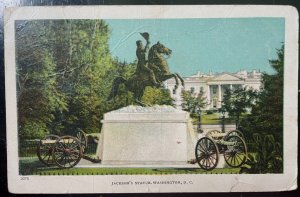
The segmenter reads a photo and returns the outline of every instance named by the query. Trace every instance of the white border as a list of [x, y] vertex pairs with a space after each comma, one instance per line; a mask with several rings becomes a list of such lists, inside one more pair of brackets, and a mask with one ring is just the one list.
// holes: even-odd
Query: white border
[[[81, 6], [49, 7], [30, 7], [10, 8], [5, 11], [5, 66], [7, 133], [7, 149], [8, 181], [9, 191], [15, 193], [134, 193], [141, 192], [145, 193], [152, 192], [218, 192], [241, 191], [274, 191], [291, 190], [297, 188], [297, 121], [298, 115], [297, 111], [298, 69], [298, 12], [294, 7], [288, 6], [231, 6], [227, 5], [201, 6], [193, 5], [191, 6]], [[140, 19], [157, 18], [232, 18], [237, 18], [246, 17], [285, 17], [285, 37], [284, 108], [284, 174], [244, 175], [207, 175], [203, 174], [187, 175], [146, 175], [91, 176], [28, 176], [30, 181], [21, 181], [18, 168], [17, 129], [15, 61], [15, 43], [14, 20], [49, 19], [127, 19], [138, 18]], [[146, 181], [149, 180], [189, 180], [193, 181], [193, 185], [141, 185], [111, 186], [111, 182], [116, 181]]]

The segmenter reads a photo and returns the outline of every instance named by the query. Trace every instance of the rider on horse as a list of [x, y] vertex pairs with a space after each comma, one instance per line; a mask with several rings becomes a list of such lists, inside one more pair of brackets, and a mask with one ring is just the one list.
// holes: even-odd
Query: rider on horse
[[137, 49], [136, 48], [136, 53], [138, 60], [137, 66], [136, 73], [140, 73], [142, 72], [146, 73], [149, 77], [149, 79], [153, 84], [155, 86], [160, 86], [160, 84], [157, 80], [153, 71], [147, 66], [148, 62], [148, 54], [150, 42], [149, 39], [149, 35], [146, 31], [145, 33], [141, 33], [141, 34], [147, 42], [145, 47], [143, 47], [143, 44], [141, 40], [136, 41]]
[[116, 77], [113, 81], [112, 88], [110, 93], [107, 99], [109, 101], [118, 95], [119, 93], [120, 84], [124, 84], [127, 90], [133, 93], [133, 97], [135, 102], [141, 106], [145, 106], [145, 103], [142, 102], [142, 97], [147, 86], [152, 87], [164, 87], [162, 82], [174, 77], [175, 83], [173, 92], [175, 92], [178, 87], [180, 81], [182, 85], [184, 85], [184, 81], [179, 74], [175, 73], [171, 73], [169, 70], [168, 64], [164, 55], [171, 56], [172, 50], [166, 47], [159, 42], [155, 44], [149, 49], [150, 42], [149, 41], [149, 34], [146, 32], [140, 34], [146, 39], [147, 43], [145, 47], [143, 47], [142, 41], [136, 41], [137, 47], [136, 53], [138, 60], [136, 71], [133, 75], [127, 79], [121, 76]]

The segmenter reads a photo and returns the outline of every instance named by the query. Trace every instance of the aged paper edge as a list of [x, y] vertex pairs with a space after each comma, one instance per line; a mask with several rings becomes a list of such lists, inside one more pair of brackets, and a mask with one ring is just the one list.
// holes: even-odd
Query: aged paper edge
[[[6, 94], [7, 151], [8, 155], [7, 161], [8, 183], [9, 191], [13, 193], [146, 193], [151, 192], [155, 193], [160, 192], [227, 192], [250, 191], [277, 191], [292, 190], [297, 188], [297, 130], [298, 108], [297, 104], [298, 76], [298, 12], [294, 7], [288, 6], [242, 6], [228, 5], [198, 6], [194, 5], [192, 6], [72, 6], [58, 7], [30, 7], [8, 8], [5, 12], [5, 72]], [[14, 27], [14, 20], [49, 19], [128, 19], [137, 18], [141, 19], [180, 18], [236, 18], [239, 17], [281, 17], [285, 18], [285, 51], [284, 94], [284, 174], [261, 174], [253, 175], [247, 174], [237, 175], [201, 174], [189, 175], [185, 174], [181, 175], [115, 175], [95, 176], [91, 175], [87, 176], [29, 176], [29, 181], [22, 181], [18, 168], [18, 158], [16, 94]], [[171, 184], [169, 185], [140, 185], [112, 187], [111, 183], [115, 181], [146, 181], [149, 180], [164, 181], [189, 180], [194, 181], [192, 185], [175, 186]]]

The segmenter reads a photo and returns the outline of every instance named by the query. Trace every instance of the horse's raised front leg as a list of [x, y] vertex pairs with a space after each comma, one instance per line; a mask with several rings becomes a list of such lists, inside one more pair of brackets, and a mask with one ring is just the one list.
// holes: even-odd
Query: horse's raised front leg
[[179, 78], [180, 82], [181, 80], [181, 85], [184, 86], [185, 85], [184, 82], [183, 78], [177, 73], [174, 74]]
[[178, 89], [179, 83], [178, 79], [176, 74], [172, 74], [173, 78], [174, 77], [176, 84], [175, 82], [175, 86], [173, 90], [173, 94], [176, 94], [176, 90]]

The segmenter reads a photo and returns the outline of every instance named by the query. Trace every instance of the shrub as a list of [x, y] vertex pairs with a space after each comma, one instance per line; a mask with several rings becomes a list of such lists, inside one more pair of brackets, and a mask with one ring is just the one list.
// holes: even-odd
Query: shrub
[[255, 133], [253, 136], [255, 153], [253, 155], [251, 154], [248, 155], [248, 158], [244, 165], [241, 168], [240, 173], [282, 173], [283, 171], [283, 158], [281, 152], [281, 144], [275, 141], [275, 139], [273, 135], [266, 135]]

